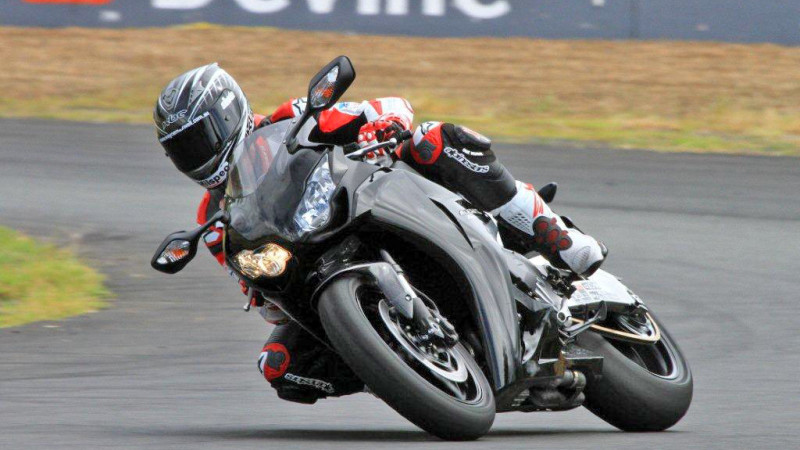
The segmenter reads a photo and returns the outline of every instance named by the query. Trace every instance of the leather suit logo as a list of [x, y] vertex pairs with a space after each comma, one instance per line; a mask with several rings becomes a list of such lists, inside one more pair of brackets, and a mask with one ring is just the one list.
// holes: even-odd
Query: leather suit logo
[[298, 376], [291, 373], [286, 373], [283, 378], [287, 380], [302, 386], [307, 386], [315, 388], [323, 391], [329, 394], [333, 394], [335, 391], [332, 384], [328, 382], [321, 380], [310, 378]]
[[455, 149], [451, 147], [446, 147], [444, 150], [445, 154], [450, 158], [454, 159], [468, 169], [476, 173], [488, 173], [490, 169], [488, 165], [480, 165], [468, 160], [464, 154]]
[[270, 343], [264, 347], [258, 361], [258, 366], [260, 371], [269, 382], [284, 375], [289, 365], [291, 359], [288, 350], [282, 344], [276, 343]]

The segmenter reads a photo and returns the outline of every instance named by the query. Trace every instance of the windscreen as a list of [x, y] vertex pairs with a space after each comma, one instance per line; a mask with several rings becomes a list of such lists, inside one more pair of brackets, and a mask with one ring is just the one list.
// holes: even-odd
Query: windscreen
[[290, 155], [283, 144], [284, 135], [291, 125], [291, 121], [283, 121], [258, 129], [234, 150], [226, 195], [226, 208], [231, 216], [229, 227], [229, 238], [238, 248], [246, 248], [267, 238], [278, 236], [284, 240], [293, 241], [301, 237], [302, 231], [295, 222], [294, 217], [306, 189], [306, 183], [315, 167], [323, 156], [322, 152], [302, 147]]
[[269, 171], [281, 146], [283, 138], [290, 124], [290, 121], [284, 121], [261, 128], [253, 133], [235, 148], [233, 154], [233, 162], [226, 192], [226, 196], [232, 198], [240, 198], [252, 194], [257, 188]]

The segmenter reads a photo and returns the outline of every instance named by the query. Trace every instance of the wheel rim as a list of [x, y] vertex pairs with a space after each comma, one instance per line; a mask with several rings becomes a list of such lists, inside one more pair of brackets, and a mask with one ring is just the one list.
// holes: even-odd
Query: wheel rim
[[672, 379], [676, 378], [680, 375], [679, 366], [677, 362], [677, 356], [673, 347], [663, 338], [657, 342], [652, 344], [637, 343], [605, 338], [610, 343], [626, 357], [653, 375], [667, 379]]
[[462, 403], [471, 404], [479, 403], [483, 396], [481, 385], [476, 380], [476, 373], [466, 360], [468, 354], [460, 344], [450, 348], [440, 346], [435, 349], [422, 345], [412, 332], [401, 324], [398, 317], [380, 294], [371, 292], [369, 296], [362, 292], [357, 295], [362, 311], [386, 344], [418, 374], [429, 383], [445, 394]]

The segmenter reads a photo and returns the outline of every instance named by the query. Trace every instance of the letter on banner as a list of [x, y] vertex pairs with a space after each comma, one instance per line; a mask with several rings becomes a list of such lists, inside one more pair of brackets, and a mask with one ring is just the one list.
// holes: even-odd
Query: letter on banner
[[445, 0], [422, 0], [422, 14], [429, 16], [444, 16], [446, 7]]
[[358, 0], [356, 10], [358, 14], [365, 15], [376, 15], [380, 13], [380, 4], [381, 0]]
[[152, 7], [159, 9], [198, 9], [206, 6], [214, 0], [152, 0]]
[[307, 0], [308, 6], [310, 11], [317, 14], [326, 14], [331, 13], [336, 2], [336, 0]]
[[470, 17], [481, 19], [493, 19], [507, 14], [511, 9], [507, 0], [495, 0], [488, 4], [484, 4], [481, 0], [454, 0], [454, 6]]
[[290, 0], [236, 0], [240, 7], [249, 12], [266, 14], [270, 13], [274, 13], [284, 9], [290, 5]]
[[358, 0], [356, 11], [358, 14], [365, 15], [378, 15], [381, 11], [381, 3], [386, 3], [386, 13], [390, 15], [408, 15], [408, 0]]

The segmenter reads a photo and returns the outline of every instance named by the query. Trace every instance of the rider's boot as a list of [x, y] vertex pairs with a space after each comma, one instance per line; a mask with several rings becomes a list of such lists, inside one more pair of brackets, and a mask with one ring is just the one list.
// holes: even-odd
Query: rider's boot
[[605, 259], [607, 248], [592, 237], [575, 228], [569, 228], [560, 217], [553, 212], [531, 185], [517, 181], [517, 192], [511, 200], [493, 211], [494, 215], [499, 219], [503, 229], [514, 239], [528, 243], [521, 242], [519, 246], [532, 249], [543, 255], [550, 263], [559, 268], [569, 270], [587, 277], [597, 270]]

